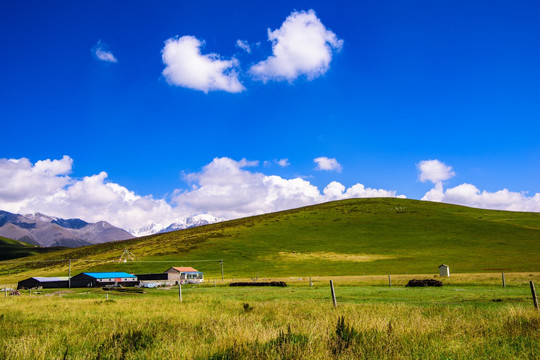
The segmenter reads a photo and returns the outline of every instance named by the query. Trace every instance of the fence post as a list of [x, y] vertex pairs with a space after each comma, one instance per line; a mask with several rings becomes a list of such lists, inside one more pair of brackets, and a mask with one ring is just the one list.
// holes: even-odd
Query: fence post
[[216, 287], [216, 283], [214, 278], [213, 281], [214, 287]]
[[330, 280], [330, 285], [332, 298], [334, 307], [337, 307], [337, 304], [334, 288], [333, 282], [334, 281]]
[[312, 287], [313, 285], [311, 275], [309, 278], [309, 286]]
[[393, 286], [392, 285], [391, 280], [391, 276], [389, 273], [388, 278], [389, 287]]
[[179, 280], [178, 284], [179, 288], [179, 301], [182, 302], [182, 295], [181, 284]]
[[503, 288], [506, 288], [505, 277], [505, 275], [503, 271], [502, 274], [502, 282]]
[[533, 301], [534, 305], [537, 310], [539, 309], [537, 296], [534, 283], [533, 281], [530, 281], [530, 285]]
[[222, 280], [222, 284], [224, 281], [224, 271], [223, 264], [223, 260], [222, 258], [220, 262], [221, 264], [221, 270]]

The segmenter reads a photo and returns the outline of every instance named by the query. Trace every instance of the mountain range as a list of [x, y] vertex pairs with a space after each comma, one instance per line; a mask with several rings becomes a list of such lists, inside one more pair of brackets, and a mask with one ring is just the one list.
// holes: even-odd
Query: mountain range
[[44, 247], [60, 246], [69, 247], [76, 247], [97, 244], [117, 240], [124, 240], [134, 238], [134, 236], [122, 229], [115, 227], [104, 220], [94, 223], [89, 223], [79, 219], [64, 219], [50, 216], [40, 213], [22, 215], [0, 210], [0, 236]]
[[145, 236], [168, 232], [206, 225], [222, 221], [225, 220], [206, 214], [200, 214], [198, 215], [190, 216], [179, 220], [166, 226], [161, 225], [154, 223], [138, 229], [128, 229], [129, 233], [137, 237]]
[[80, 219], [64, 219], [40, 213], [22, 215], [0, 210], [0, 235], [7, 238], [22, 241], [26, 243], [46, 247], [60, 246], [69, 247], [76, 247], [96, 244], [118, 240], [124, 240], [132, 238], [169, 232], [218, 222], [223, 220], [207, 214], [196, 215], [181, 219], [166, 226], [154, 223], [141, 228], [124, 230], [114, 226], [105, 221], [90, 223]]

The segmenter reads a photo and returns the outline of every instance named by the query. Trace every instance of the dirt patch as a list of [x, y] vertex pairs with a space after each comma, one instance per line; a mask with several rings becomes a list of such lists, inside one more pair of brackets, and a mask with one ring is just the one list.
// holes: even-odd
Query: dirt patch
[[343, 262], [370, 262], [379, 260], [396, 259], [397, 256], [388, 255], [370, 254], [349, 254], [345, 253], [323, 252], [310, 252], [306, 253], [300, 252], [279, 252], [280, 257], [285, 260], [309, 261], [316, 260], [328, 261]]

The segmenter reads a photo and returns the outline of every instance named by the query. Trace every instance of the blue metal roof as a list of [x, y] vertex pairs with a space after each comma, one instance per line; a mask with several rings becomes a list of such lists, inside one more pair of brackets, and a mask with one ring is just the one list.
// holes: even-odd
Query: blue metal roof
[[32, 279], [34, 279], [40, 282], [50, 282], [63, 281], [67, 281], [70, 279], [67, 277], [32, 277]]
[[85, 272], [84, 274], [92, 277], [97, 279], [108, 278], [136, 278], [136, 276], [125, 272], [94, 272], [96, 273], [90, 272]]

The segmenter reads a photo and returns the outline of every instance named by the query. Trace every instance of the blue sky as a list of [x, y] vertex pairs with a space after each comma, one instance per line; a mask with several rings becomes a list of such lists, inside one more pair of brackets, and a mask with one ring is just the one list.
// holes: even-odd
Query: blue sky
[[[163, 1], [158, 2], [126, 1], [32, 1], [4, 3], [0, 18], [2, 40], [0, 110], [4, 135], [0, 155], [4, 160], [27, 158], [31, 170], [39, 161], [71, 158], [69, 167], [59, 172], [44, 171], [63, 189], [104, 171], [108, 175], [102, 182], [119, 185], [136, 195], [178, 206], [174, 195], [204, 186], [199, 178], [189, 181], [185, 174], [202, 174], [215, 158], [232, 159], [241, 171], [290, 180], [301, 178], [321, 191], [333, 180], [348, 188], [358, 183], [418, 200], [440, 182], [444, 191], [467, 183], [490, 194], [508, 188], [509, 199], [467, 202], [462, 196], [430, 199], [484, 207], [540, 211], [540, 180], [540, 21], [540, 4], [532, 1], [441, 1], [327, 2], [279, 1], [275, 2]], [[268, 32], [284, 29], [286, 19], [296, 19], [294, 14], [311, 14], [334, 39], [322, 42], [328, 53], [314, 53], [311, 59], [321, 55], [322, 67], [310, 70], [306, 65], [288, 78], [268, 71], [256, 74], [255, 67], [274, 55]], [[196, 63], [176, 74], [181, 81], [175, 81], [163, 74], [165, 41], [181, 41], [186, 35], [201, 42], [200, 55], [216, 54], [210, 60], [235, 63], [223, 73], [234, 77], [242, 89], [199, 89], [181, 84], [184, 78], [201, 70]], [[58, 212], [58, 208], [21, 196], [14, 200], [0, 191], [0, 200], [8, 210]], [[449, 175], [421, 181], [420, 161], [437, 159], [440, 163], [431, 163]], [[314, 158], [335, 159], [342, 169], [317, 170]], [[240, 160], [259, 161], [258, 166], [244, 166]], [[212, 209], [192, 207], [192, 212], [212, 213]], [[250, 47], [249, 53], [236, 45], [239, 39]], [[3, 180], [19, 178], [12, 168]], [[288, 159], [288, 166], [281, 167], [274, 160]], [[86, 215], [73, 206], [75, 216]], [[100, 59], [97, 50], [110, 56]], [[275, 209], [253, 210], [238, 215]]]

